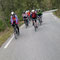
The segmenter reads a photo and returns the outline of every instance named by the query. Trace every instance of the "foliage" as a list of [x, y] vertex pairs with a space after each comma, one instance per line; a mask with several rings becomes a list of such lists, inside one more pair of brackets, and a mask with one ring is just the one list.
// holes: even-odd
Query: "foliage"
[[13, 11], [17, 14], [20, 21], [22, 20], [22, 16], [21, 16], [23, 11], [25, 10], [38, 9], [39, 8], [43, 10], [43, 11], [52, 9], [56, 8], [60, 8], [60, 0], [0, 0], [0, 16], [2, 19], [2, 21], [0, 21], [0, 26], [1, 24], [3, 25], [1, 26], [0, 27], [1, 30], [4, 30], [6, 28], [3, 29], [4, 26], [9, 27], [10, 27], [10, 20], [9, 22], [10, 18], [10, 14], [12, 10]]
[[0, 31], [4, 31], [6, 27], [5, 24], [5, 22], [4, 24], [2, 20], [0, 20]]

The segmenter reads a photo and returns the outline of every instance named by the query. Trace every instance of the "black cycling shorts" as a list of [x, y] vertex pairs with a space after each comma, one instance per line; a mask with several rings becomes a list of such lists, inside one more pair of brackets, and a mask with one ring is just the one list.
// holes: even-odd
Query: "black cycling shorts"
[[32, 22], [33, 21], [37, 22], [36, 18], [32, 18]]

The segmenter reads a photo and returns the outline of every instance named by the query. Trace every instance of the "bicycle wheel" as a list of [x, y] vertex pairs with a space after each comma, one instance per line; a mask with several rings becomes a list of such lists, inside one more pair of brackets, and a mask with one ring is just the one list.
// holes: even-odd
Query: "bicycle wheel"
[[18, 37], [20, 33], [16, 27], [16, 37], [17, 39], [17, 35]]
[[35, 33], [37, 30], [37, 26], [35, 21], [34, 23]]
[[35, 27], [35, 31], [37, 31], [36, 25]]
[[40, 18], [40, 25], [42, 25], [42, 15]]
[[26, 20], [26, 29], [28, 26], [28, 20]]
[[14, 36], [16, 40], [17, 38], [17, 31], [15, 26], [14, 28]]

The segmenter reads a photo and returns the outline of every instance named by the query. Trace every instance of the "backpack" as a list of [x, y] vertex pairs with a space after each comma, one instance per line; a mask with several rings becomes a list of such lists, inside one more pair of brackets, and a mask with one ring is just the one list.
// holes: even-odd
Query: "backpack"
[[32, 18], [36, 18], [36, 13], [32, 13]]

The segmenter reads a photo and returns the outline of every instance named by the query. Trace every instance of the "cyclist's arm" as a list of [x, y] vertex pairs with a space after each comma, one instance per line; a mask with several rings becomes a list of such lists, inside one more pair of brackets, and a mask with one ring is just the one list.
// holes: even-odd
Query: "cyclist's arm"
[[11, 19], [11, 24], [13, 24], [12, 15], [11, 17], [10, 21]]
[[17, 15], [15, 15], [16, 19], [16, 24], [18, 24], [18, 19]]

